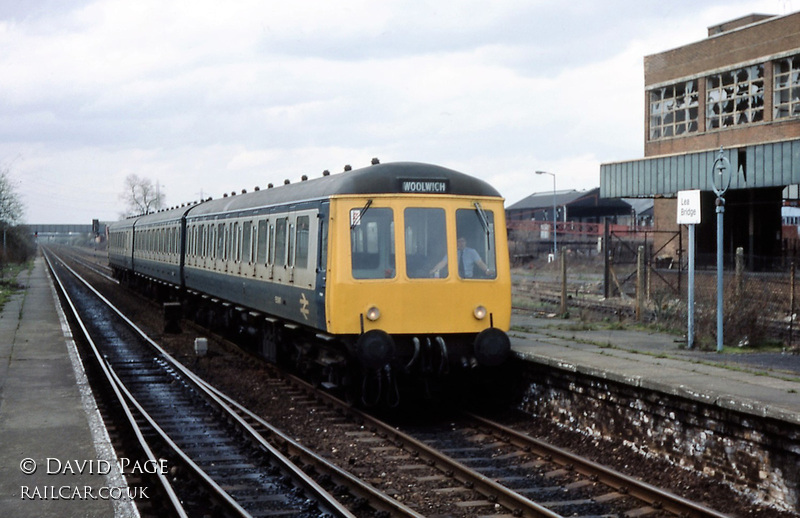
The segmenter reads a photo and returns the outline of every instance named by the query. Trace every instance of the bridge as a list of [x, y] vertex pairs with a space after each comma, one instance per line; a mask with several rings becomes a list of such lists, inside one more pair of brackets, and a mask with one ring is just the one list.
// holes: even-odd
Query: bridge
[[104, 235], [106, 225], [96, 220], [91, 224], [34, 224], [24, 225], [29, 231], [30, 235], [40, 238], [50, 238], [54, 239], [59, 238], [66, 238], [72, 236], [81, 236], [88, 237], [96, 235]]

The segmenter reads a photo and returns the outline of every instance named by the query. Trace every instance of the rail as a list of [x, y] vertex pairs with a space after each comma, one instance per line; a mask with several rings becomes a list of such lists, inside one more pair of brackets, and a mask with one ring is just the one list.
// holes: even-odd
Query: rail
[[[160, 386], [191, 386], [190, 392], [199, 392], [205, 402], [217, 408], [224, 416], [221, 421], [238, 423], [240, 429], [247, 430], [250, 435], [249, 444], [254, 441], [273, 465], [279, 466], [283, 476], [287, 474], [296, 487], [300, 487], [332, 516], [350, 518], [355, 516], [299, 468], [253, 430], [251, 426], [216, 392], [208, 389], [208, 385], [180, 364], [83, 278], [62, 261], [63, 266], [117, 317], [156, 353], [157, 358], [152, 360], [153, 352], [149, 353], [149, 358], [137, 359], [130, 349], [119, 353], [113, 353], [98, 346], [80, 315], [80, 310], [69, 295], [69, 290], [54, 267], [49, 252], [45, 251], [48, 263], [87, 341], [91, 344], [93, 355], [121, 404], [125, 406], [129, 420], [136, 428], [143, 449], [150, 452], [151, 460], [158, 461], [149, 442], [145, 438], [148, 434], [142, 432], [137, 424], [136, 415], [141, 416], [171, 452], [170, 456], [181, 459], [181, 464], [190, 470], [217, 502], [222, 503], [229, 513], [240, 516], [250, 516], [250, 512], [231, 493], [229, 488], [236, 486], [224, 478], [217, 480], [218, 475], [212, 476], [173, 436], [182, 426], [171, 424], [169, 430], [153, 416], [153, 410], [160, 413], [161, 407], [142, 402], [142, 392], [130, 388], [137, 382], [138, 370], [147, 371], [143, 375], [147, 380], [143, 385], [159, 385], [153, 380], [160, 376], [171, 377], [173, 381], [180, 379], [180, 383], [168, 382]], [[189, 516], [176, 492], [162, 475], [162, 482], [173, 503], [175, 515]], [[179, 414], [179, 400], [175, 397], [176, 406], [170, 408], [169, 415]], [[123, 370], [135, 368], [135, 373], [114, 372], [121, 367]], [[158, 371], [152, 364], [161, 364], [163, 372]], [[112, 357], [121, 354], [121, 359]]]

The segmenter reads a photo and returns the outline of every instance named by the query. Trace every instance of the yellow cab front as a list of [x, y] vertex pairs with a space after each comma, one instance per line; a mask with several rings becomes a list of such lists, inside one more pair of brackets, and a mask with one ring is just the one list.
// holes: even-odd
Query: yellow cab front
[[373, 330], [380, 330], [391, 335], [438, 335], [476, 333], [491, 327], [508, 331], [511, 309], [510, 284], [505, 217], [502, 198], [437, 195], [394, 195], [344, 196], [331, 198], [328, 249], [326, 312], [328, 332], [339, 335], [358, 335]]

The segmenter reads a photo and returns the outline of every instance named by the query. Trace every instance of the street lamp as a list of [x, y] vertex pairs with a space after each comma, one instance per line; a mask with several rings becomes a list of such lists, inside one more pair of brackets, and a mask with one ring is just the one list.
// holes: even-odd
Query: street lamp
[[557, 223], [556, 200], [556, 177], [554, 173], [543, 171], [535, 171], [535, 174], [540, 175], [544, 174], [549, 175], [553, 177], [553, 248], [554, 252], [553, 254], [554, 260], [557, 259], [557, 238], [556, 227]]

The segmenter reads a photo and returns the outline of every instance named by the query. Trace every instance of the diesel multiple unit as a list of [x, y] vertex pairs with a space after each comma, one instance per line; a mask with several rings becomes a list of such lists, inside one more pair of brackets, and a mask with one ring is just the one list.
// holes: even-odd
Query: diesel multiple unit
[[185, 315], [242, 337], [268, 360], [290, 362], [305, 371], [316, 372], [322, 383], [353, 388], [367, 402], [398, 399], [398, 382], [441, 382], [454, 373], [501, 365], [509, 354], [510, 282], [503, 201], [498, 192], [481, 180], [438, 166], [416, 163], [389, 163], [231, 196], [124, 220], [108, 226], [109, 262], [119, 279], [145, 288], [164, 299], [181, 302]]

